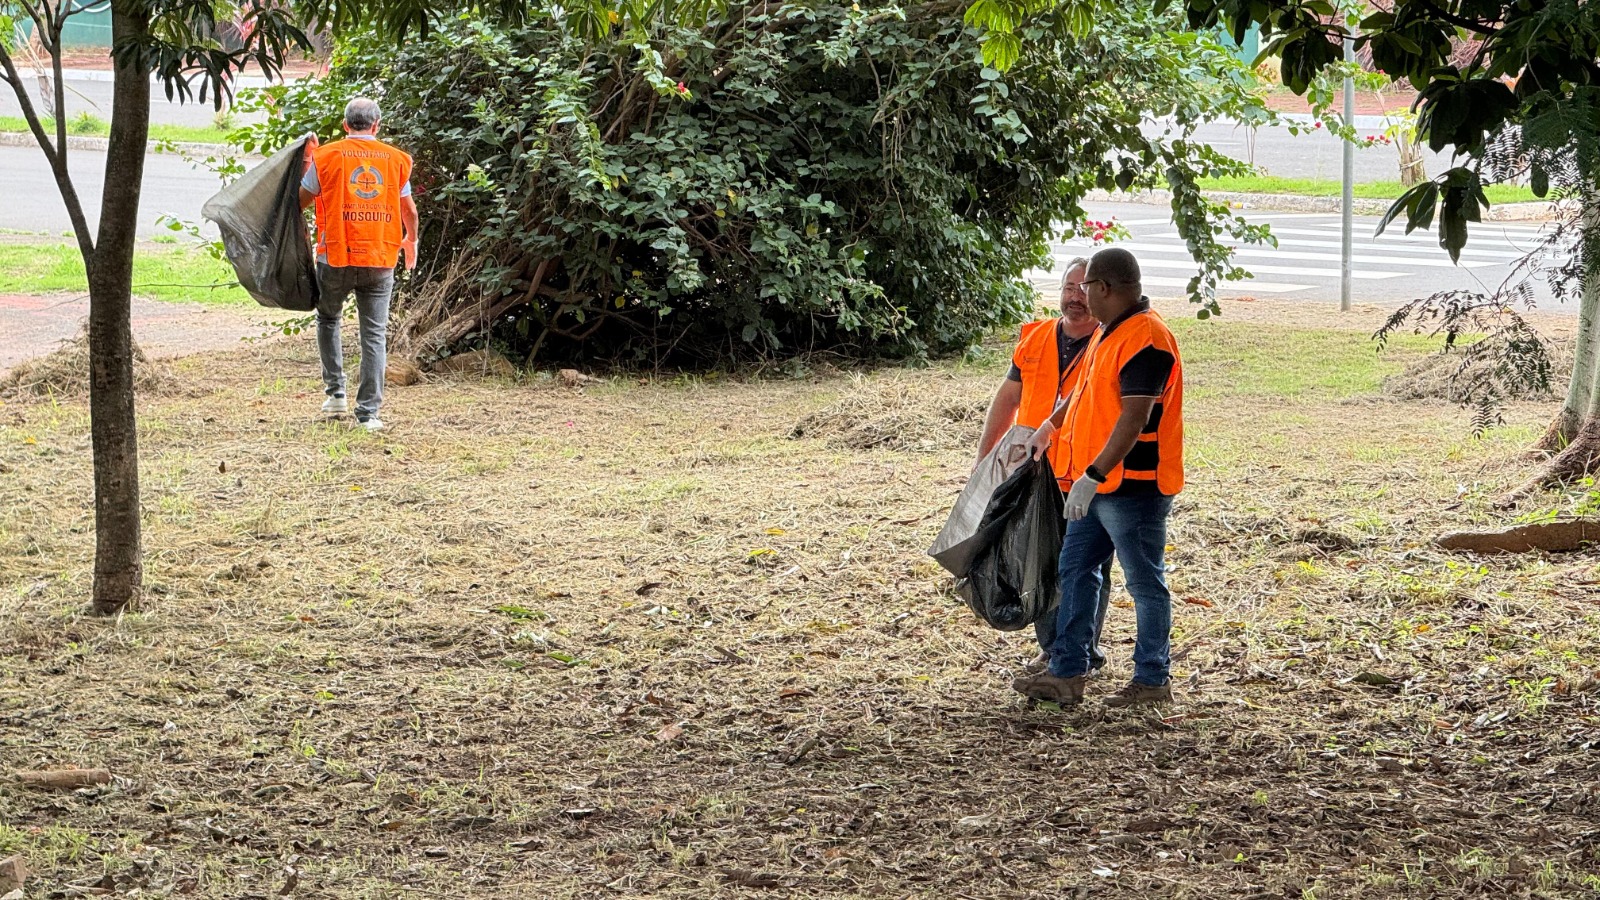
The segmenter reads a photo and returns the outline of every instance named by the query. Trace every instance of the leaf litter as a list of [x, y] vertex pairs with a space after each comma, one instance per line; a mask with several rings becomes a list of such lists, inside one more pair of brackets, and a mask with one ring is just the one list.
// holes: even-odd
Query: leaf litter
[[[951, 502], [965, 476], [974, 426], [941, 448], [847, 450], [815, 437], [790, 438], [793, 425], [847, 395], [869, 421], [874, 388], [897, 418], [909, 383], [928, 394], [915, 428], [949, 428], [942, 410], [986, 403], [1002, 367], [791, 381], [598, 381], [581, 396], [552, 385], [426, 384], [393, 393], [390, 432], [369, 436], [317, 416], [315, 348], [304, 341], [201, 358], [205, 398], [152, 397], [142, 405], [148, 594], [140, 609], [108, 622], [83, 617], [93, 543], [85, 410], [74, 404], [10, 403], [0, 438], [0, 757], [13, 769], [107, 768], [113, 782], [69, 794], [0, 786], [6, 849], [26, 856], [41, 895], [555, 897], [926, 897], [1583, 896], [1593, 888], [1599, 803], [1596, 554], [1482, 560], [1430, 550], [1425, 535], [1496, 519], [1492, 486], [1516, 480], [1516, 452], [1551, 412], [1550, 405], [1512, 405], [1507, 427], [1467, 443], [1459, 410], [1387, 400], [1363, 406], [1211, 393], [1190, 404], [1193, 479], [1173, 519], [1170, 575], [1177, 603], [1173, 652], [1178, 705], [1156, 711], [1060, 710], [1019, 702], [1007, 684], [1033, 648], [977, 624], [922, 552], [942, 518], [892, 524]], [[1099, 696], [1127, 677], [1132, 614], [1115, 609], [1108, 630], [1112, 669], [1090, 687]], [[562, 424], [591, 421], [604, 409], [605, 436]], [[288, 391], [258, 390], [282, 375]]]

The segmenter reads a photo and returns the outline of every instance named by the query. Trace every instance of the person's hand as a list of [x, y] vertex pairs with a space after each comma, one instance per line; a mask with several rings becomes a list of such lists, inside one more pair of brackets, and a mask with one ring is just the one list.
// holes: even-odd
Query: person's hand
[[1072, 484], [1065, 501], [1064, 518], [1069, 522], [1076, 521], [1085, 517], [1089, 507], [1097, 492], [1099, 484], [1087, 477], [1080, 475]]
[[1027, 443], [1028, 457], [1032, 459], [1040, 459], [1044, 457], [1054, 439], [1057, 429], [1051, 421], [1047, 420], [1038, 427]]
[[319, 149], [320, 145], [319, 140], [315, 133], [308, 133], [306, 136], [306, 142], [305, 147], [308, 154], [313, 154]]
[[404, 241], [401, 246], [402, 256], [405, 266], [408, 271], [415, 269], [417, 264], [417, 240], [412, 240]]

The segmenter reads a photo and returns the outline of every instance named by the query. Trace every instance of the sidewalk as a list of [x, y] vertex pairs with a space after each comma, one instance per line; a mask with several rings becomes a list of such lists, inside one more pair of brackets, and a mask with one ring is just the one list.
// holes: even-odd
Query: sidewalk
[[[205, 351], [237, 347], [242, 340], [272, 334], [273, 322], [292, 318], [298, 314], [255, 307], [217, 307], [155, 301], [134, 296], [131, 317], [134, 339], [149, 358], [176, 357]], [[0, 374], [22, 361], [49, 354], [62, 342], [77, 335], [88, 312], [88, 295], [57, 294], [44, 296], [0, 295], [0, 333], [6, 336], [0, 343]]]

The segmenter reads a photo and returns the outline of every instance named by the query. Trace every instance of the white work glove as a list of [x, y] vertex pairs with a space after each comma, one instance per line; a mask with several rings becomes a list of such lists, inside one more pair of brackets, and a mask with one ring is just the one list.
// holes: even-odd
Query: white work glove
[[1038, 427], [1027, 443], [1027, 453], [1029, 458], [1036, 459], [1042, 459], [1048, 451], [1055, 437], [1057, 429], [1051, 421], [1047, 419]]
[[1064, 518], [1070, 522], [1085, 518], [1090, 504], [1096, 495], [1099, 484], [1087, 477], [1081, 475], [1072, 484], [1065, 501]]

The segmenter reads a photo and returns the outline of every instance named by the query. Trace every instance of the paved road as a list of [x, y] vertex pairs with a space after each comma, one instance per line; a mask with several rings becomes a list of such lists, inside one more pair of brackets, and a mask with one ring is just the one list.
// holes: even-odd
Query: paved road
[[[109, 122], [112, 109], [112, 86], [109, 72], [98, 73], [81, 73], [65, 79], [67, 108], [69, 119], [85, 112]], [[216, 113], [209, 92], [205, 103], [198, 102], [192, 94], [190, 102], [168, 101], [162, 85], [152, 85], [151, 122], [157, 124], [172, 124], [204, 127], [214, 125]], [[21, 109], [9, 85], [0, 95], [0, 116], [21, 116]], [[39, 86], [36, 79], [29, 76], [30, 70], [24, 69], [22, 73], [35, 109], [41, 109]], [[266, 83], [260, 77], [247, 77], [240, 80], [240, 87], [254, 87]], [[235, 121], [242, 124], [250, 120], [240, 116]], [[195, 90], [200, 83], [194, 80]]]
[[[1264, 174], [1283, 177], [1340, 181], [1342, 177], [1342, 141], [1324, 130], [1295, 136], [1286, 128], [1259, 128], [1253, 137], [1248, 129], [1232, 124], [1208, 124], [1197, 129], [1195, 137], [1229, 156], [1258, 165]], [[1353, 174], [1356, 182], [1399, 181], [1399, 156], [1394, 146], [1376, 145], [1370, 148], [1355, 150]], [[1453, 167], [1449, 157], [1424, 150], [1426, 172], [1432, 177]], [[1357, 117], [1358, 134], [1378, 134], [1382, 129], [1375, 117]], [[1158, 134], [1161, 129], [1151, 126], [1144, 129], [1147, 134]]]
[[[1471, 237], [1458, 266], [1438, 246], [1435, 232], [1416, 232], [1407, 237], [1399, 226], [1374, 239], [1377, 217], [1356, 217], [1353, 263], [1353, 301], [1394, 305], [1439, 291], [1455, 289], [1492, 290], [1508, 276], [1514, 263], [1535, 243], [1540, 227], [1535, 223], [1487, 223], [1472, 226]], [[1247, 220], [1270, 224], [1280, 246], [1241, 245], [1235, 258], [1256, 277], [1227, 286], [1220, 292], [1223, 297], [1268, 296], [1319, 301], [1337, 301], [1340, 293], [1340, 218], [1337, 214], [1246, 213]], [[1162, 205], [1106, 203], [1085, 205], [1092, 218], [1115, 218], [1131, 231], [1131, 238], [1118, 244], [1134, 252], [1140, 260], [1150, 294], [1179, 297], [1197, 268], [1170, 222], [1170, 211]], [[1055, 244], [1056, 272], [1066, 260], [1092, 250], [1087, 240]], [[1540, 283], [1535, 297], [1546, 311], [1576, 313], [1575, 307], [1554, 303], [1547, 287]], [[1029, 276], [1037, 282], [1058, 276], [1037, 271]]]
[[[0, 230], [44, 233], [57, 237], [71, 232], [71, 222], [43, 154], [34, 146], [0, 146], [0, 221]], [[140, 206], [139, 233], [144, 238], [169, 232], [155, 224], [160, 215], [167, 212], [198, 223], [200, 206], [222, 186], [216, 176], [185, 161], [182, 157], [168, 154], [147, 155]], [[70, 150], [69, 165], [91, 226], [98, 221], [106, 155], [101, 152]], [[215, 234], [215, 229], [207, 224], [208, 234]]]

